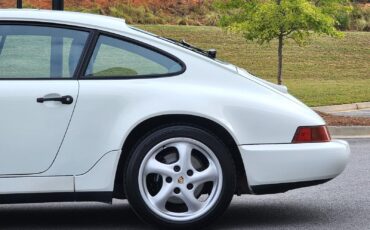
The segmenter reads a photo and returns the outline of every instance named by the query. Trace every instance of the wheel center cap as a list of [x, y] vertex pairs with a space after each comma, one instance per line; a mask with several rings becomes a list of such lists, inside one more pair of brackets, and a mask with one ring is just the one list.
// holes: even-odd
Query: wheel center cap
[[178, 183], [181, 184], [185, 183], [184, 182], [184, 177], [182, 176], [181, 175], [178, 179]]

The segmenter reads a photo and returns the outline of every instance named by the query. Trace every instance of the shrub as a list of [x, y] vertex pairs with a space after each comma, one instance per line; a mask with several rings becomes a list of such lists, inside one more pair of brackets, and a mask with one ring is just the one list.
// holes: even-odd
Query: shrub
[[352, 12], [348, 29], [352, 30], [365, 31], [370, 31], [370, 7], [366, 7], [366, 5], [358, 4], [354, 6], [354, 10]]

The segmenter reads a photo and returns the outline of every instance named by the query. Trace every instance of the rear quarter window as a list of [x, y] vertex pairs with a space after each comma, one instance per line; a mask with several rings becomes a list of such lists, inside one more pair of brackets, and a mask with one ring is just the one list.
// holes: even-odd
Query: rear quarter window
[[142, 77], [174, 75], [181, 72], [183, 69], [183, 65], [178, 61], [158, 51], [127, 41], [103, 35], [101, 35], [98, 40], [86, 71], [85, 76], [87, 78], [124, 77]]

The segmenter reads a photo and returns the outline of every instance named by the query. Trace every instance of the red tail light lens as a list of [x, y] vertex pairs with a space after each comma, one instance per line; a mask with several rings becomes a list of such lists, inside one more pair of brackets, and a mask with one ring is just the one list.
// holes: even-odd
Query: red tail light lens
[[303, 127], [298, 127], [297, 131], [296, 132], [292, 141], [292, 143], [303, 143], [322, 142], [329, 142], [331, 139], [329, 132], [326, 126], [307, 126]]

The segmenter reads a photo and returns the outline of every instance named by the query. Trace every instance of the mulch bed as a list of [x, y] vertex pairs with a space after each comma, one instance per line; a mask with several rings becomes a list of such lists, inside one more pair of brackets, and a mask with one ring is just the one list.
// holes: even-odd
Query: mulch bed
[[356, 117], [340, 116], [328, 114], [316, 111], [327, 123], [330, 126], [370, 126], [370, 118], [360, 117]]

